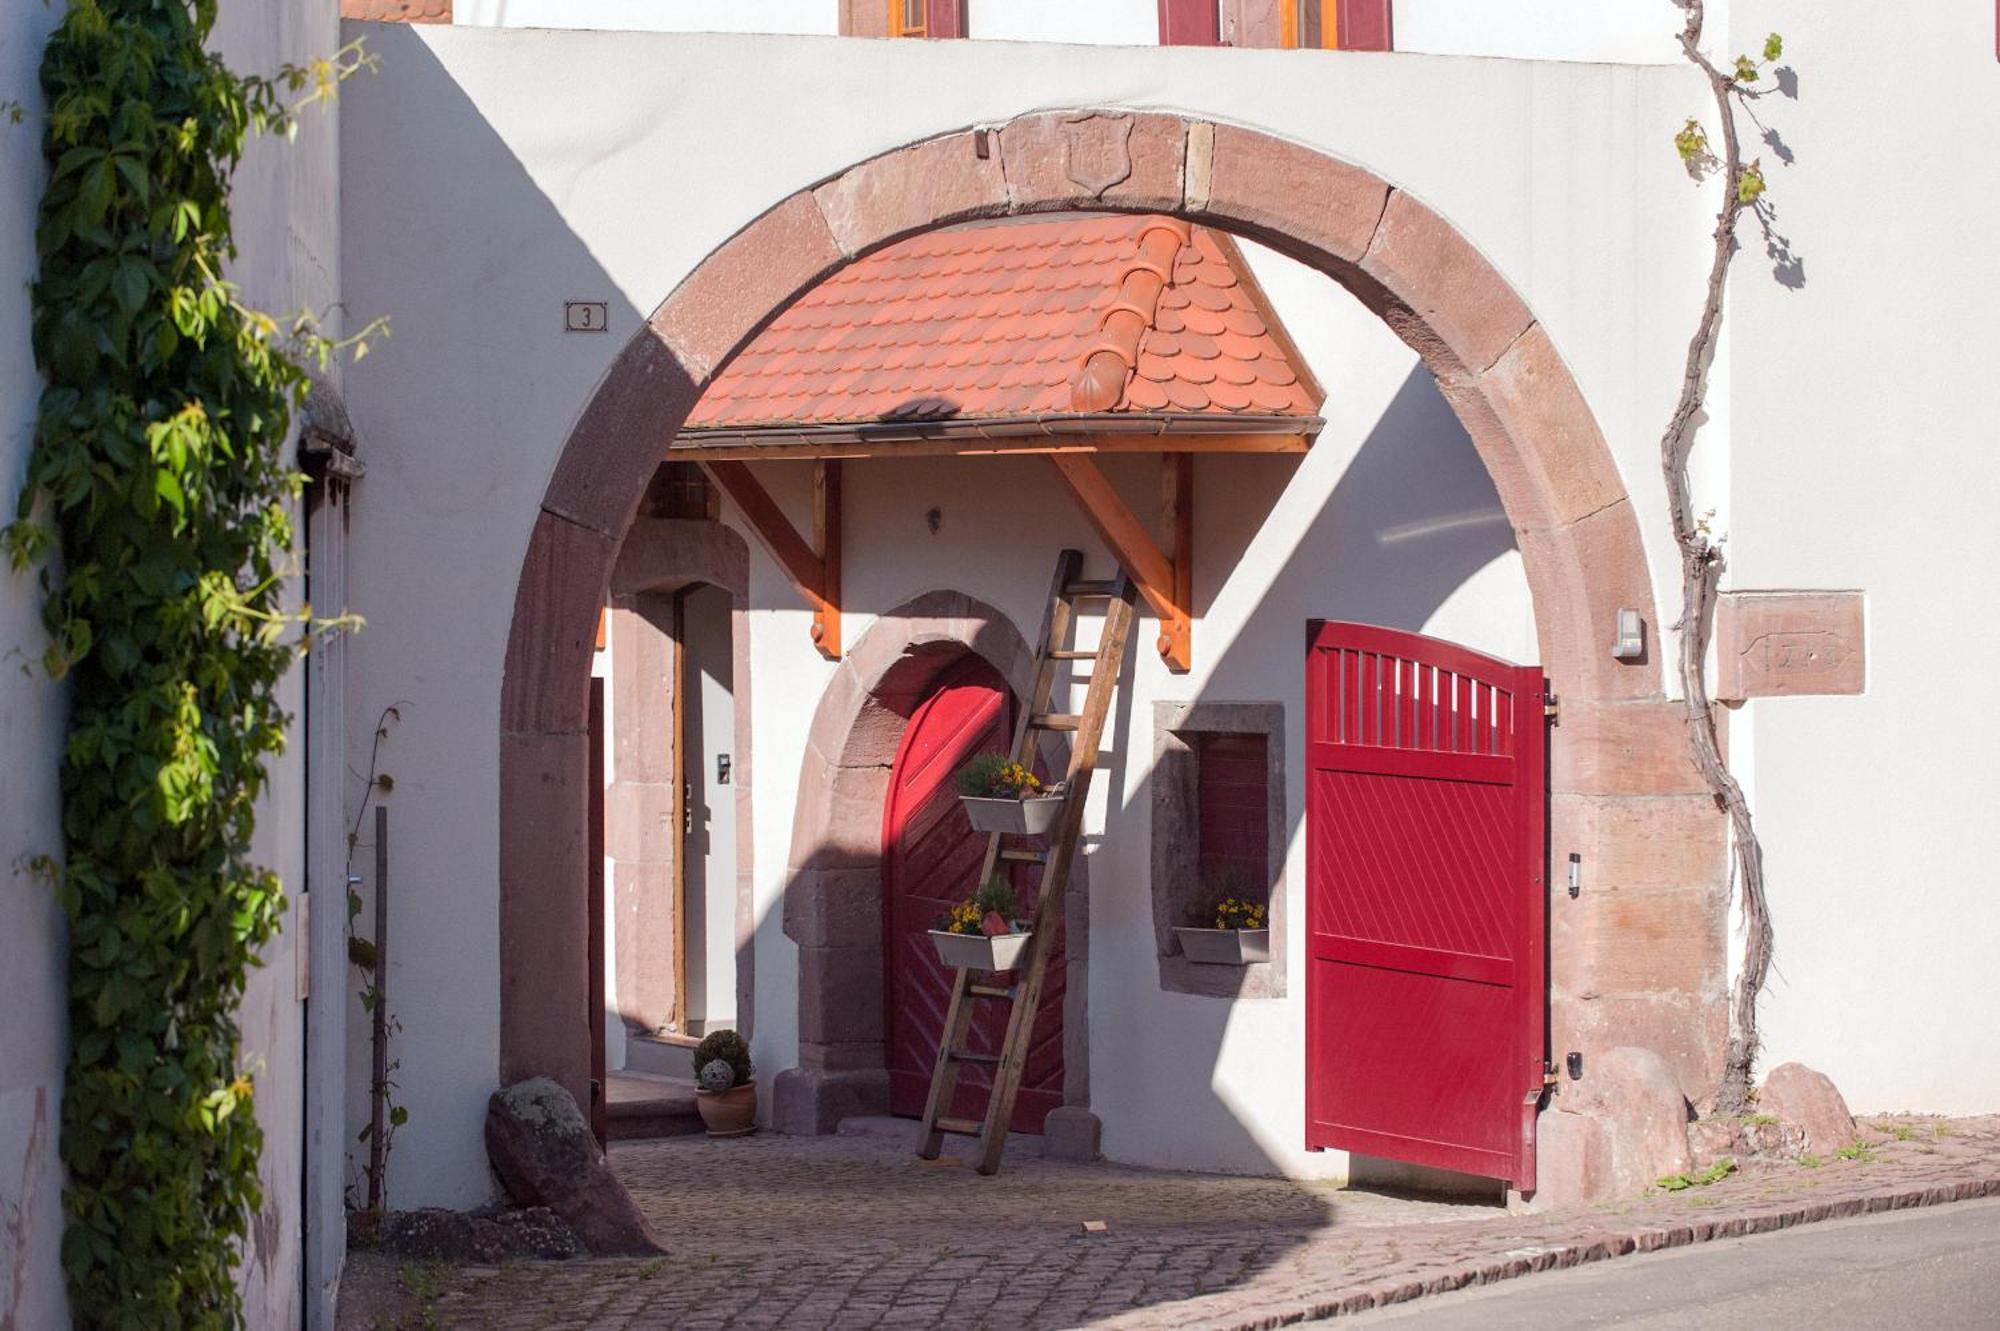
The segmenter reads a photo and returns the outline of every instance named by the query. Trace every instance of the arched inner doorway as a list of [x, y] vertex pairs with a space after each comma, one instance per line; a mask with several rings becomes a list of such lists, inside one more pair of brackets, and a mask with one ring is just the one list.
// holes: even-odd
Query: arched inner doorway
[[[891, 1113], [907, 1117], [922, 1116], [950, 1000], [951, 974], [938, 959], [927, 933], [963, 897], [983, 858], [987, 837], [972, 830], [952, 782], [955, 771], [976, 754], [1008, 752], [1017, 702], [1004, 677], [986, 660], [970, 654], [942, 674], [910, 719], [891, 768], [883, 815], [885, 1050]], [[1012, 1121], [1013, 1131], [1039, 1133], [1047, 1114], [1063, 1103], [1064, 955], [1053, 954], [1034, 1029], [1035, 1039]], [[964, 1069], [953, 1114], [976, 1118], [982, 1113], [991, 1069], [976, 1063]], [[1004, 1011], [992, 1006], [975, 1016], [972, 1048], [992, 1052], [999, 1050], [1006, 1023]], [[1014, 874], [1024, 917], [1034, 908], [1030, 875]]]
[[[501, 697], [501, 1079], [550, 1074], [580, 1092], [585, 945], [575, 925], [586, 874], [580, 837], [555, 856], [522, 840], [581, 825], [585, 686], [590, 639], [614, 552], [660, 454], [719, 367], [795, 296], [854, 258], [915, 232], [981, 216], [1061, 210], [1161, 212], [1252, 237], [1335, 278], [1420, 354], [1481, 454], [1514, 528], [1534, 598], [1541, 656], [1564, 708], [1551, 753], [1555, 835], [1587, 859], [1616, 864], [1644, 857], [1655, 829], [1636, 802], [1670, 796], [1682, 840], [1722, 837], [1711, 809], [1699, 819], [1678, 766], [1682, 718], [1662, 692], [1658, 661], [1618, 662], [1606, 650], [1622, 608], [1658, 622], [1635, 514], [1600, 430], [1548, 333], [1473, 244], [1417, 199], [1357, 166], [1248, 128], [1171, 115], [1081, 110], [1041, 113], [913, 144], [862, 163], [780, 202], [702, 261], [623, 350], [572, 432], [546, 494], [521, 575]], [[1555, 1047], [1585, 1051], [1632, 1043], [1663, 1050], [1689, 1086], [1712, 1084], [1726, 1032], [1719, 953], [1688, 978], [1655, 985], [1637, 968], [1620, 969], [1620, 935], [1582, 922], [1552, 938]], [[802, 958], [800, 990], [802, 1067], [817, 985]]]

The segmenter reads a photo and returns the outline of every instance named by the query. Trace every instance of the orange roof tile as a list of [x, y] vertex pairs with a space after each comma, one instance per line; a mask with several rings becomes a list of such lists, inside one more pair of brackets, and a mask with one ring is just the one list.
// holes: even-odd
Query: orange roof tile
[[1315, 416], [1324, 397], [1227, 237], [1159, 216], [1069, 216], [1022, 221], [983, 222], [918, 235], [855, 262], [804, 294], [751, 343], [707, 390], [684, 429], [688, 432], [906, 421], [985, 420], [1110, 412], [1258, 418]]

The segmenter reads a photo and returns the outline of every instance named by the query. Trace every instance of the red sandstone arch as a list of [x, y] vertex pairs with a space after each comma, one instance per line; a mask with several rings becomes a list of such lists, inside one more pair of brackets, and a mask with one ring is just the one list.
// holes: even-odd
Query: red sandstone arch
[[[619, 543], [661, 454], [715, 372], [794, 297], [854, 258], [919, 231], [983, 216], [1070, 209], [1170, 213], [1250, 237], [1319, 269], [1355, 294], [1422, 356], [1479, 450], [1514, 526], [1534, 598], [1543, 661], [1565, 706], [1552, 746], [1554, 831], [1559, 845], [1660, 881], [1723, 882], [1721, 826], [1684, 754], [1678, 708], [1662, 698], [1658, 665], [1616, 663], [1607, 652], [1621, 605], [1658, 624], [1637, 519], [1591, 411], [1544, 328], [1472, 243], [1419, 200], [1359, 167], [1254, 129], [1171, 115], [1083, 110], [1029, 114], [997, 128], [949, 133], [872, 158], [776, 204], [717, 249], [678, 286], [621, 352], [570, 435], [543, 501], [520, 578], [501, 694], [501, 1079], [545, 1073], [580, 1091], [586, 1076], [582, 935], [585, 682], [596, 619]], [[1723, 1040], [1721, 913], [1703, 897], [1665, 906], [1700, 917], [1669, 963], [1635, 953], [1614, 919], [1560, 916], [1552, 946], [1557, 1051], [1643, 1044], [1663, 1051], [1689, 1088], [1712, 1086]]]

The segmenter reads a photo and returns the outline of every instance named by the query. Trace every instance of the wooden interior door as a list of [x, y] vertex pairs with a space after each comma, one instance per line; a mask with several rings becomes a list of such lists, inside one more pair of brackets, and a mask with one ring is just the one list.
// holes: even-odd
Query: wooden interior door
[[[886, 1054], [893, 1114], [922, 1116], [950, 1000], [951, 974], [938, 960], [928, 933], [934, 922], [974, 889], [987, 838], [971, 829], [951, 779], [958, 768], [976, 753], [1006, 753], [1011, 737], [1014, 699], [1003, 677], [982, 658], [970, 656], [945, 672], [912, 715], [892, 767], [890, 789], [885, 800], [883, 842]], [[1040, 1133], [1046, 1113], [1063, 1103], [1062, 1029], [1065, 950], [1061, 945], [1051, 954], [1024, 1079], [1009, 1125], [1012, 1131]], [[962, 1070], [952, 1115], [981, 1117], [990, 1084], [990, 1068], [969, 1064]], [[985, 1002], [974, 1019], [972, 1048], [997, 1053], [1005, 1033], [1006, 1006]], [[1017, 875], [1024, 917], [1035, 905], [1032, 875]]]

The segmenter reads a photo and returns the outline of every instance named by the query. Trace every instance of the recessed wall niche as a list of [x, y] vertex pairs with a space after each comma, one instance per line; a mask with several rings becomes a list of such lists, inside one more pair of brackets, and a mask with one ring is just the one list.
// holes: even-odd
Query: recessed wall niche
[[[1286, 909], [1283, 873], [1286, 846], [1284, 708], [1276, 702], [1154, 702], [1151, 873], [1153, 917], [1162, 990], [1213, 997], [1276, 998], [1285, 994]], [[1173, 931], [1222, 894], [1245, 894], [1267, 903], [1272, 961], [1240, 966], [1194, 963], [1185, 956]]]

